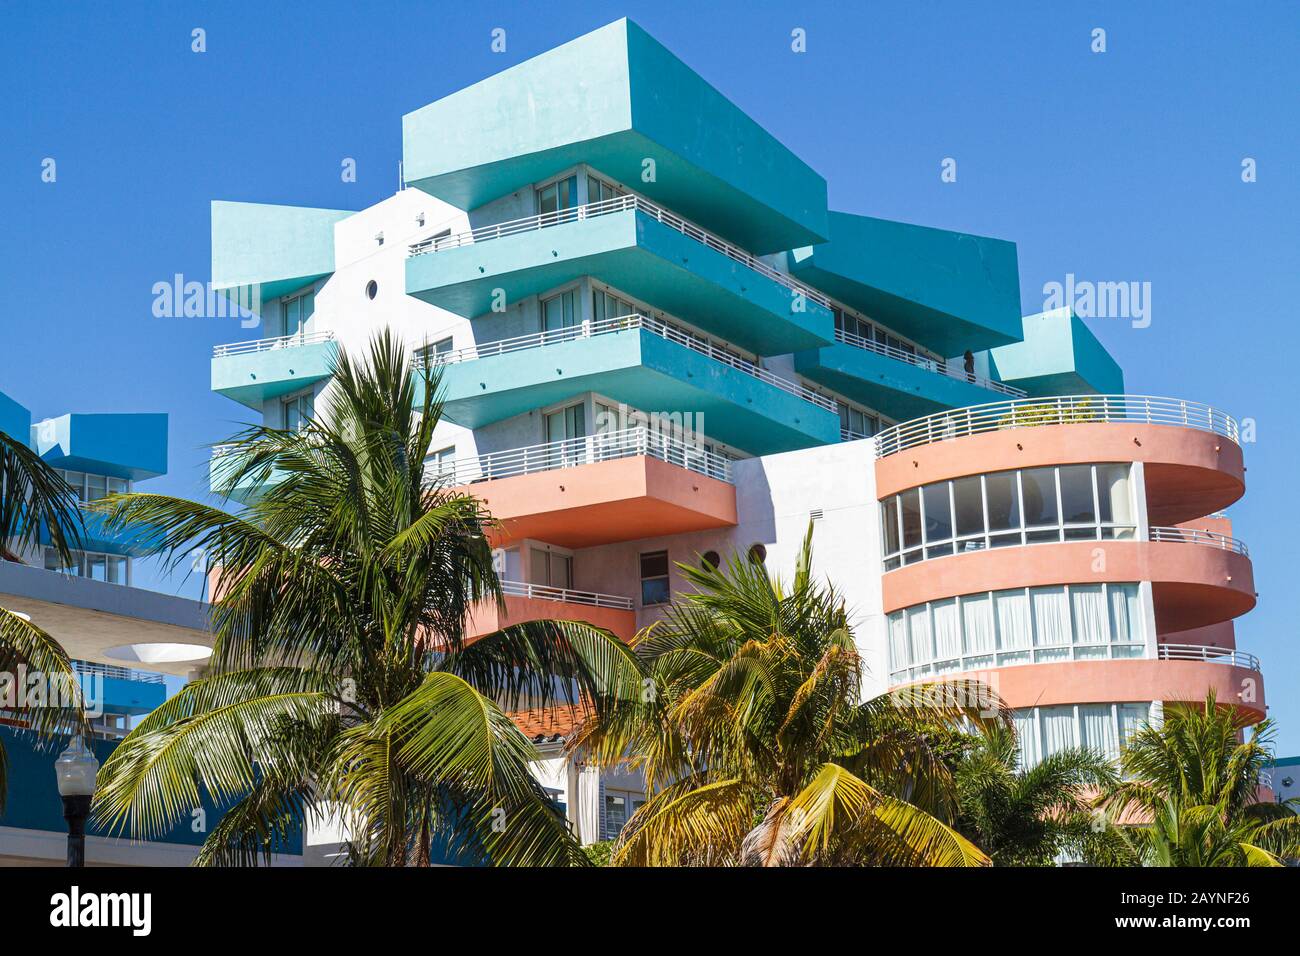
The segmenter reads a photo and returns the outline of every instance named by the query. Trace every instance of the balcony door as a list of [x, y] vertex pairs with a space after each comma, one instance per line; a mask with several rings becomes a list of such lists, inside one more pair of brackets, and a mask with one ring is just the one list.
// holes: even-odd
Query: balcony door
[[562, 330], [576, 327], [580, 321], [578, 314], [576, 292], [572, 290], [542, 300], [541, 307], [543, 330], [547, 332], [557, 332]]
[[282, 300], [284, 336], [298, 336], [305, 331], [307, 322], [314, 313], [314, 291], [308, 291]]
[[579, 440], [587, 436], [585, 403], [579, 403], [549, 413], [545, 416], [546, 438], [548, 445], [563, 442], [561, 447], [548, 449], [548, 468], [567, 467], [586, 462], [586, 443]]
[[577, 207], [578, 203], [577, 178], [576, 174], [536, 189], [536, 197], [538, 214], [543, 217], [543, 223], [561, 222], [573, 217], [564, 215], [565, 211]]

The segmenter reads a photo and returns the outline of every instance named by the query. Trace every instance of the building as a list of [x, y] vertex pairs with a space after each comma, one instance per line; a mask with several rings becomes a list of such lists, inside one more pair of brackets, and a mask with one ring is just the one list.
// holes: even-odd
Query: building
[[[675, 563], [711, 560], [737, 550], [786, 572], [810, 520], [815, 522], [816, 562], [849, 596], [875, 693], [938, 675], [978, 674], [1015, 710], [1029, 760], [1076, 741], [1110, 750], [1169, 702], [1202, 700], [1209, 688], [1253, 721], [1266, 714], [1259, 661], [1236, 648], [1233, 620], [1255, 605], [1250, 558], [1221, 511], [1244, 494], [1242, 451], [1233, 418], [1191, 400], [1125, 396], [1122, 370], [1069, 310], [1022, 316], [1014, 243], [829, 209], [825, 179], [634, 23], [622, 19], [403, 116], [404, 189], [360, 212], [234, 202], [212, 203], [212, 282], [234, 299], [260, 302], [263, 338], [216, 347], [211, 386], [274, 426], [292, 428], [318, 408], [337, 349], [360, 350], [383, 325], [403, 335], [417, 361], [440, 366], [446, 406], [427, 467], [473, 490], [504, 525], [496, 544], [510, 621], [545, 616], [593, 621], [626, 638], [655, 619], [682, 582]], [[640, 796], [627, 780], [597, 782], [602, 836]], [[576, 825], [588, 819], [587, 796], [565, 784], [574, 771], [542, 768]], [[474, 624], [485, 632], [501, 623], [492, 611]]]
[[[140, 551], [139, 537], [108, 532], [96, 515], [86, 515], [86, 531], [70, 565], [45, 545], [0, 562], [0, 607], [27, 617], [59, 641], [73, 659], [96, 738], [89, 742], [102, 763], [136, 718], [162, 705], [167, 695], [164, 674], [184, 678], [210, 654], [210, 641], [204, 603], [133, 586], [134, 562]], [[0, 392], [0, 430], [27, 443], [88, 502], [110, 493], [132, 491], [136, 483], [162, 474], [167, 470], [167, 416], [163, 414], [70, 414], [33, 423], [27, 408]], [[61, 865], [65, 858], [66, 826], [52, 768], [59, 748], [41, 744], [24, 732], [21, 710], [0, 710], [0, 736], [9, 762], [7, 799], [0, 817], [0, 865]], [[88, 865], [182, 865], [188, 863], [217, 817], [209, 808], [162, 840], [140, 843], [89, 833], [86, 852]]]

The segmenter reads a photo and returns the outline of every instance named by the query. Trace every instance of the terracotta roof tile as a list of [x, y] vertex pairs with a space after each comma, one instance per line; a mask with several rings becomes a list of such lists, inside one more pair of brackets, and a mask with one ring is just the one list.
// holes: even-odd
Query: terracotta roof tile
[[563, 704], [546, 709], [534, 708], [513, 712], [508, 714], [525, 735], [535, 742], [557, 742], [568, 738], [581, 723], [587, 714], [586, 708]]

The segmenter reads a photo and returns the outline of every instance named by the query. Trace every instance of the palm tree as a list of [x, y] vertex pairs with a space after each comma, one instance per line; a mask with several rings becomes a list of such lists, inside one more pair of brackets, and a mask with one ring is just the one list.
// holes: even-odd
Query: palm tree
[[218, 491], [229, 498], [237, 487], [262, 491], [238, 513], [165, 495], [131, 494], [108, 500], [109, 525], [146, 524], [154, 529], [155, 551], [175, 563], [198, 547], [219, 570], [210, 612], [215, 644], [208, 671], [144, 719], [119, 745], [102, 769], [93, 817], [110, 830], [147, 838], [165, 832], [207, 796], [226, 810], [199, 853], [202, 864], [253, 864], [283, 844], [312, 805], [338, 812], [351, 828], [351, 862], [380, 865], [427, 865], [432, 841], [447, 837], [499, 864], [582, 864], [586, 857], [528, 768], [540, 755], [504, 712], [526, 698], [532, 706], [556, 706], [580, 693], [598, 714], [612, 695], [638, 687], [636, 658], [618, 638], [585, 624], [545, 620], [517, 624], [472, 641], [465, 634], [467, 614], [477, 602], [503, 600], [486, 533], [490, 520], [477, 499], [424, 474], [424, 462], [441, 413], [436, 372], [424, 371], [422, 400], [401, 343], [385, 330], [372, 341], [364, 364], [339, 354], [324, 418], [293, 432], [253, 426], [235, 437], [218, 473]]
[[[843, 600], [833, 586], [813, 579], [810, 525], [789, 586], [768, 576], [762, 565], [733, 556], [726, 567], [677, 565], [696, 589], [667, 610], [665, 619], [641, 632], [633, 643], [649, 674], [641, 697], [621, 699], [583, 724], [569, 746], [599, 765], [626, 761], [644, 773], [650, 798], [631, 818], [613, 849], [613, 865], [988, 864], [987, 856], [941, 819], [952, 814], [952, 780], [941, 758], [929, 745], [926, 732], [972, 709], [917, 693], [904, 702], [884, 696], [861, 701], [862, 665]], [[966, 694], [975, 689], [956, 685], [947, 689]]]
[[1020, 766], [1021, 751], [1013, 729], [1003, 724], [988, 724], [979, 735], [972, 736], [955, 765], [959, 812], [956, 828], [982, 848], [997, 866], [1048, 866], [1065, 849], [1089, 859], [1097, 854], [1096, 846], [1110, 825], [1092, 805], [1092, 797], [1100, 790], [1114, 785], [1119, 779], [1113, 763], [1101, 753], [1087, 748], [1069, 748], [1051, 755], [1027, 770]]
[[1143, 728], [1132, 737], [1120, 756], [1124, 778], [1107, 788], [1100, 802], [1112, 812], [1145, 821], [1126, 830], [1134, 860], [1148, 866], [1277, 866], [1300, 855], [1300, 822], [1295, 801], [1272, 803], [1259, 799], [1260, 779], [1272, 758], [1273, 722], [1267, 719], [1251, 729], [1248, 740], [1243, 738], [1235, 708], [1217, 706], [1213, 691], [1202, 705], [1167, 704], [1162, 724]]
[[[0, 561], [23, 563], [21, 554], [41, 545], [43, 531], [64, 562], [70, 559], [72, 550], [80, 545], [83, 521], [76, 495], [72, 488], [19, 437], [0, 431]], [[41, 676], [45, 691], [59, 691], [57, 700], [47, 694], [45, 705], [26, 707], [16, 714], [32, 733], [47, 740], [78, 729], [85, 730], [80, 687], [67, 652], [58, 641], [26, 617], [0, 606], [0, 709], [4, 708], [11, 693], [17, 689], [19, 672]], [[0, 811], [4, 808], [7, 791], [7, 756], [0, 740]]]

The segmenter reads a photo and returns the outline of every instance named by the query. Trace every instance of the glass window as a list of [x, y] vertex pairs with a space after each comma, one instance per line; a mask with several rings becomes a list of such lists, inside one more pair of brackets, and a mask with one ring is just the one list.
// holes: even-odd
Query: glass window
[[948, 482], [923, 486], [922, 491], [925, 525], [925, 539], [927, 543], [947, 540], [951, 538], [953, 533], [952, 514]]
[[127, 493], [129, 489], [129, 484], [127, 480], [113, 477], [107, 477], [107, 490], [109, 494], [120, 494]]
[[899, 549], [899, 496], [891, 496], [882, 503], [882, 523], [884, 550], [886, 555], [896, 554]]
[[1029, 528], [1047, 525], [1057, 525], [1058, 519], [1055, 474], [1055, 468], [1024, 469], [1021, 473], [1021, 481], [1025, 526]]
[[300, 335], [305, 329], [306, 324], [314, 313], [314, 289], [288, 297], [282, 300], [284, 336]]
[[603, 202], [625, 194], [626, 192], [623, 188], [594, 175], [589, 174], [587, 178], [588, 186], [588, 203], [594, 203]]
[[643, 606], [658, 605], [668, 603], [670, 596], [668, 569], [668, 555], [667, 550], [641, 554], [640, 559], [641, 597]]
[[542, 300], [541, 307], [544, 330], [549, 331], [574, 327], [579, 321], [575, 306], [576, 298], [575, 291], [571, 290]]
[[1066, 523], [1096, 523], [1096, 511], [1093, 488], [1092, 465], [1067, 465], [1059, 468], [1062, 519]]
[[537, 190], [538, 214], [556, 213], [561, 210], [577, 207], [577, 179], [576, 174], [548, 185]]
[[903, 549], [908, 549], [919, 546], [922, 540], [922, 527], [918, 489], [911, 489], [899, 495], [902, 524]]
[[982, 535], [985, 529], [981, 480], [979, 476], [959, 479], [952, 482], [954, 503], [955, 531], [957, 536]]
[[542, 548], [530, 548], [530, 576], [531, 584], [563, 589], [572, 588], [572, 558], [568, 555]]
[[85, 497], [87, 501], [93, 501], [103, 498], [107, 493], [107, 478], [101, 475], [87, 474], [86, 479]]
[[314, 415], [314, 396], [310, 393], [283, 400], [284, 429], [290, 431], [302, 431]]
[[448, 478], [454, 476], [455, 466], [455, 454], [456, 448], [454, 445], [430, 452], [424, 459], [424, 475], [426, 479], [439, 478]]
[[1019, 499], [1015, 472], [1002, 472], [985, 476], [988, 507], [988, 524], [991, 532], [1013, 529], [1019, 529], [1021, 525]]
[[119, 556], [107, 556], [107, 575], [106, 579], [109, 583], [120, 584], [128, 584], [126, 571], [127, 567], [127, 558]]

